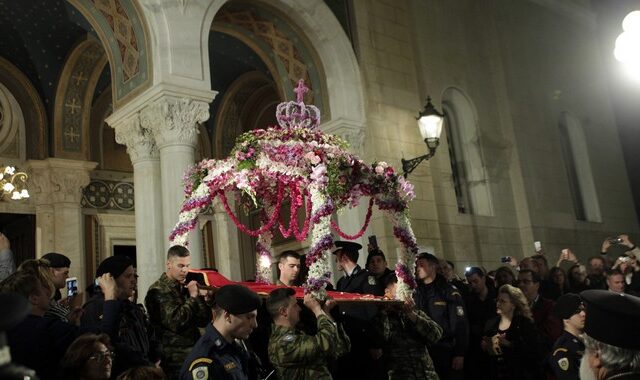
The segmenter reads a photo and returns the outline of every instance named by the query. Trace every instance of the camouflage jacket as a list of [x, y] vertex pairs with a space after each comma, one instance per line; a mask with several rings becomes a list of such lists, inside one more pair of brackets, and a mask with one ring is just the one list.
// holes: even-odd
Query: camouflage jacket
[[383, 352], [390, 380], [399, 379], [405, 380], [414, 379], [438, 379], [426, 345], [436, 343], [442, 336], [443, 330], [437, 323], [420, 310], [415, 311], [417, 318], [415, 322], [411, 321], [405, 314], [392, 311], [383, 310], [375, 318], [374, 325], [384, 340]]
[[192, 298], [180, 284], [163, 273], [159, 280], [150, 286], [145, 299], [145, 303], [151, 323], [163, 346], [162, 366], [170, 372], [177, 372], [182, 365], [184, 360], [201, 335], [198, 327], [205, 327], [211, 320], [211, 309], [207, 306], [202, 297]]
[[341, 326], [336, 324], [325, 315], [320, 315], [317, 320], [318, 333], [312, 336], [295, 329], [277, 325], [273, 325], [268, 347], [269, 359], [275, 368], [280, 379], [295, 380], [319, 379], [324, 380], [332, 378], [327, 367], [329, 359], [343, 355], [350, 350], [350, 341]]

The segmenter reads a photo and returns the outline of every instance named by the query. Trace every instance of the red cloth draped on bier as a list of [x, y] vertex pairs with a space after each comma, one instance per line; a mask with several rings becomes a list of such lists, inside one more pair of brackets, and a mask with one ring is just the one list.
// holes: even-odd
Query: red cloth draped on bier
[[[199, 270], [191, 269], [188, 274], [186, 281], [197, 280], [201, 287], [215, 289], [230, 284], [240, 284], [245, 286], [262, 296], [266, 296], [273, 290], [284, 286], [261, 284], [253, 282], [235, 282], [228, 279], [215, 270]], [[327, 295], [339, 302], [372, 302], [377, 303], [381, 302], [388, 303], [395, 303], [402, 301], [385, 299], [382, 297], [366, 294], [352, 293], [333, 291], [327, 291]], [[304, 296], [304, 291], [302, 287], [292, 287], [296, 292], [296, 298], [302, 299]]]

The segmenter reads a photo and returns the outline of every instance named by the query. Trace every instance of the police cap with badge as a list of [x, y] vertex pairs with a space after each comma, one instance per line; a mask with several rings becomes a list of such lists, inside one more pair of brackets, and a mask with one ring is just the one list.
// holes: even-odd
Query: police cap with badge
[[359, 244], [354, 242], [346, 241], [335, 241], [334, 245], [339, 248], [338, 249], [332, 252], [335, 256], [338, 252], [343, 251], [350, 252], [356, 254], [356, 258], [356, 262], [359, 255], [359, 250], [362, 249], [362, 245]]
[[640, 298], [626, 294], [620, 294], [605, 290], [585, 290], [579, 294], [584, 301], [586, 306], [586, 315], [584, 332], [590, 337], [596, 340], [609, 345], [625, 349], [636, 350], [640, 350], [640, 328], [637, 327], [640, 320]]
[[254, 292], [244, 286], [235, 284], [230, 284], [222, 287], [216, 292], [214, 301], [217, 306], [233, 315], [239, 315], [248, 313], [258, 309], [261, 303], [260, 297]]
[[584, 308], [583, 301], [581, 297], [577, 294], [572, 293], [568, 293], [559, 297], [554, 305], [553, 312], [558, 318], [563, 319], [570, 319], [574, 315], [580, 313]]

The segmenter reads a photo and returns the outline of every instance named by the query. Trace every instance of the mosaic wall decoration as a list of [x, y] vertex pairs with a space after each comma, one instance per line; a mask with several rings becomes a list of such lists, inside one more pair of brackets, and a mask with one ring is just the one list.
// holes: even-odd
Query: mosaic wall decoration
[[83, 197], [81, 203], [82, 207], [86, 208], [118, 210], [125, 211], [134, 211], [135, 207], [134, 194], [134, 188], [133, 183], [127, 182], [103, 180], [92, 180], [83, 190]]

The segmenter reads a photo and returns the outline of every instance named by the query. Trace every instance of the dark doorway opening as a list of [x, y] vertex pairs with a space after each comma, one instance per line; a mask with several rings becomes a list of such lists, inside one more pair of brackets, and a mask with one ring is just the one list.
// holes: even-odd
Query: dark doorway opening
[[0, 213], [0, 231], [9, 239], [11, 251], [13, 252], [15, 264], [18, 266], [27, 259], [35, 259], [36, 244], [35, 237], [35, 215], [27, 214]]

